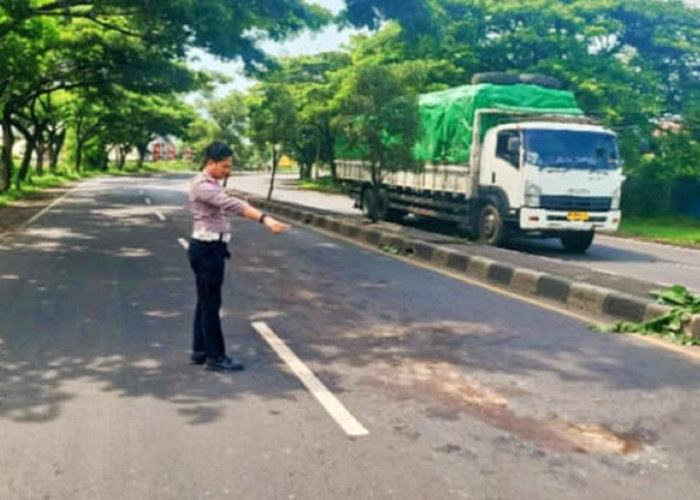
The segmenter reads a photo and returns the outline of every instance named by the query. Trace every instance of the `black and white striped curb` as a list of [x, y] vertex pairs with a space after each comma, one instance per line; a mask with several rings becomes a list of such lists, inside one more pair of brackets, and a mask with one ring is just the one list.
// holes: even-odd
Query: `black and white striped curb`
[[[472, 255], [432, 243], [390, 232], [376, 226], [339, 217], [334, 214], [316, 211], [286, 202], [264, 200], [237, 193], [247, 198], [256, 206], [287, 219], [335, 233], [391, 253], [414, 259], [491, 284], [525, 294], [558, 302], [574, 309], [623, 321], [637, 322], [646, 321], [667, 313], [670, 308], [646, 299], [609, 288], [601, 287], [525, 267], [519, 267], [482, 256]], [[685, 333], [696, 338], [700, 338], [700, 315], [693, 315]]]

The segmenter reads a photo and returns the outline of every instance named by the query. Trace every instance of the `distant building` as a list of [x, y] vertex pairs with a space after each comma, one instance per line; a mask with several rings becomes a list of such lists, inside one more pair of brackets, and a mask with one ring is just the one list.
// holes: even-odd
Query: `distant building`
[[173, 138], [165, 138], [159, 136], [148, 144], [149, 160], [156, 162], [161, 161], [171, 161], [177, 159], [179, 156], [179, 149]]

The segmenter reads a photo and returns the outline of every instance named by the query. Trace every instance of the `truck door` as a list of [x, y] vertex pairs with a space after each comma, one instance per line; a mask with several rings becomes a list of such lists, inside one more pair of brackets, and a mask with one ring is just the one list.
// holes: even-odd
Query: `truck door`
[[510, 129], [487, 133], [484, 143], [481, 174], [481, 188], [488, 192], [500, 189], [506, 195], [510, 208], [519, 208], [523, 201], [523, 189], [520, 171], [520, 148], [516, 145], [521, 143], [521, 135], [519, 130]]

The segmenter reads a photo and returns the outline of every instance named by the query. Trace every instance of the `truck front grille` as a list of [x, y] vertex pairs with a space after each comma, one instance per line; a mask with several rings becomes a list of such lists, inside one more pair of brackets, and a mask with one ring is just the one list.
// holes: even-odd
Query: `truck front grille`
[[544, 195], [540, 197], [540, 208], [544, 209], [570, 211], [610, 211], [613, 200], [609, 197], [589, 197], [567, 196], [558, 196]]

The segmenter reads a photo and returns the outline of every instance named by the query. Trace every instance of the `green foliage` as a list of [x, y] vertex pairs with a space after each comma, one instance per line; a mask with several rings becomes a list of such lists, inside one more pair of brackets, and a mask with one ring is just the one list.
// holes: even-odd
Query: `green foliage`
[[398, 247], [391, 245], [385, 244], [381, 244], [379, 247], [380, 250], [385, 253], [391, 255], [400, 255], [402, 250]]
[[670, 306], [669, 312], [648, 321], [639, 323], [623, 322], [618, 322], [612, 325], [603, 327], [593, 327], [593, 331], [613, 333], [631, 333], [659, 335], [684, 344], [698, 344], [700, 341], [684, 335], [684, 329], [689, 323], [693, 314], [700, 314], [700, 296], [689, 292], [684, 286], [675, 285], [666, 290], [650, 293], [657, 303]]
[[[82, 108], [101, 108], [113, 96], [129, 91], [144, 95], [173, 96], [177, 93], [189, 91], [207, 83], [208, 76], [191, 72], [183, 63], [187, 48], [199, 47], [223, 58], [240, 57], [250, 69], [267, 61], [257, 44], [264, 34], [275, 41], [308, 27], [316, 29], [331, 19], [325, 10], [301, 0], [263, 0], [245, 3], [214, 0], [154, 2], [138, 2], [122, 0], [40, 2], [32, 0], [13, 0], [0, 6], [0, 117], [5, 130], [6, 150], [10, 150], [10, 124], [25, 108], [33, 106], [36, 99], [60, 90], [82, 89], [81, 100], [85, 103], [92, 99], [96, 103]], [[145, 137], [159, 132], [156, 128], [172, 129], [172, 118], [150, 106], [151, 117], [132, 108], [128, 125], [120, 119], [114, 128], [105, 127], [105, 116], [122, 118], [118, 106], [106, 106], [110, 111], [86, 118], [74, 114], [71, 126], [80, 126], [81, 130], [74, 131], [78, 146], [76, 156], [79, 168], [85, 144], [90, 161], [100, 162], [112, 140], [124, 141], [124, 148], [131, 142], [143, 143]], [[5, 153], [0, 160], [0, 192], [8, 187], [12, 169], [12, 158]], [[33, 124], [35, 137], [40, 144], [39, 124]]]
[[298, 134], [299, 117], [292, 94], [286, 85], [274, 82], [263, 82], [255, 88], [250, 97], [250, 139], [262, 156], [269, 151], [272, 166], [271, 181], [266, 199], [271, 199], [274, 186], [274, 181], [279, 161], [283, 153], [291, 149], [294, 139]]
[[651, 239], [657, 241], [671, 243], [679, 245], [700, 245], [700, 219], [694, 217], [674, 215], [670, 216], [645, 217], [623, 216], [620, 228], [620, 234]]
[[246, 137], [248, 127], [249, 111], [245, 95], [239, 92], [234, 91], [224, 98], [210, 101], [203, 104], [211, 120], [208, 125], [200, 119], [194, 128], [190, 129], [190, 136], [195, 142], [197, 151], [202, 151], [211, 141], [221, 141], [232, 146], [234, 151], [234, 166], [243, 166], [249, 164], [252, 152]]
[[192, 121], [188, 127], [185, 136], [197, 154], [201, 153], [205, 150], [206, 146], [220, 137], [221, 130], [217, 123], [210, 119], [206, 119], [199, 117]]
[[255, 88], [249, 99], [250, 113], [250, 137], [254, 145], [261, 151], [270, 150], [274, 166], [281, 155], [280, 153], [285, 150], [296, 135], [298, 122], [298, 115], [292, 95], [288, 87], [282, 84], [264, 82]]
[[338, 113], [334, 122], [334, 128], [345, 139], [348, 149], [353, 150], [370, 166], [373, 181], [376, 186], [380, 183], [384, 172], [413, 166], [418, 167], [413, 158], [413, 147], [420, 131], [417, 96], [402, 76], [399, 66], [391, 66], [366, 64], [354, 67], [348, 72], [336, 99]]
[[[0, 118], [9, 128], [10, 121], [21, 124], [40, 146], [60, 151], [64, 124], [71, 128], [73, 155], [79, 157], [77, 137], [86, 145], [94, 162], [109, 148], [144, 142], [154, 134], [181, 134], [184, 127], [198, 150], [213, 139], [234, 144], [237, 165], [250, 163], [253, 154], [276, 161], [282, 151], [299, 161], [301, 177], [309, 178], [312, 164], [329, 165], [334, 176], [334, 151], [340, 139], [384, 170], [407, 165], [405, 155], [413, 124], [400, 109], [411, 107], [409, 95], [466, 84], [474, 73], [488, 71], [538, 72], [558, 77], [575, 93], [581, 108], [618, 132], [628, 179], [623, 189], [624, 213], [651, 214], [670, 213], [678, 209], [679, 182], [700, 177], [700, 97], [697, 63], [700, 58], [700, 12], [674, 0], [348, 0], [338, 21], [378, 30], [354, 37], [345, 51], [270, 61], [258, 46], [262, 39], [279, 40], [307, 28], [317, 29], [332, 19], [326, 11], [303, 0], [240, 2], [174, 0], [165, 2], [123, 0], [42, 2], [33, 0], [10, 0], [0, 4]], [[209, 122], [176, 103], [180, 93], [209, 86], [215, 76], [189, 71], [183, 63], [187, 49], [196, 46], [224, 59], [238, 58], [264, 83], [247, 98], [235, 94], [208, 104]], [[669, 113], [679, 118], [683, 130], [652, 138], [657, 119]], [[6, 153], [0, 161], [0, 191], [7, 188], [11, 172], [10, 158]], [[369, 75], [379, 66], [396, 86], [396, 92]], [[649, 142], [653, 145], [651, 154], [641, 156], [638, 145]], [[256, 109], [248, 122], [249, 105]]]
[[324, 176], [317, 179], [318, 180], [303, 179], [299, 180], [297, 184], [298, 188], [328, 193], [345, 193], [346, 191], [341, 184], [330, 176]]
[[[424, 17], [435, 25], [416, 37], [405, 37], [400, 26], [389, 23], [375, 35], [354, 39], [352, 57], [355, 66], [368, 63], [387, 64], [416, 61], [417, 91], [422, 92], [466, 83], [471, 74], [487, 71], [539, 72], [560, 78], [577, 96], [577, 100], [584, 110], [618, 132], [628, 180], [623, 189], [623, 210], [630, 213], [647, 214], [668, 213], [677, 209], [676, 179], [700, 178], [700, 147], [700, 102], [696, 61], [700, 60], [700, 13], [677, 0], [524, 0], [517, 2], [494, 0], [437, 0], [420, 3], [422, 8], [430, 8], [430, 15]], [[682, 115], [684, 131], [652, 140], [654, 121], [666, 113]], [[654, 155], [644, 158], [639, 153], [640, 143], [655, 142]]]
[[387, 19], [396, 19], [407, 27], [407, 32], [415, 35], [435, 30], [437, 25], [433, 21], [433, 8], [435, 2], [428, 0], [403, 0], [399, 2], [395, 0], [345, 0], [347, 8], [343, 15], [349, 22], [355, 25], [376, 29]]
[[306, 179], [310, 178], [313, 164], [328, 164], [331, 168], [331, 176], [335, 177], [334, 162], [334, 149], [336, 138], [331, 128], [331, 120], [333, 115], [332, 100], [340, 84], [339, 72], [351, 64], [350, 55], [338, 52], [328, 52], [315, 55], [280, 59], [274, 70], [263, 75], [263, 81], [283, 85], [288, 89], [292, 97], [297, 114], [297, 133], [288, 144], [288, 153], [299, 163], [300, 177]]

